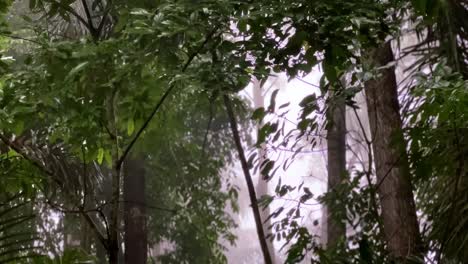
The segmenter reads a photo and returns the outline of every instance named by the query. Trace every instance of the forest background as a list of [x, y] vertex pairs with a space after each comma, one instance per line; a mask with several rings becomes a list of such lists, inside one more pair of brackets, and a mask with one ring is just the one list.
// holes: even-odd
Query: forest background
[[[0, 263], [310, 263], [467, 263], [468, 259], [468, 114], [467, 57], [468, 1], [443, 0], [383, 1], [371, 0], [329, 1], [137, 0], [0, 0], [1, 21], [0, 28]], [[305, 93], [286, 87], [288, 82], [311, 88]], [[246, 221], [252, 223], [252, 229], [241, 233], [236, 227]], [[299, 180], [303, 175], [318, 177], [319, 181]], [[255, 242], [236, 254], [249, 240]], [[313, 170], [325, 166], [318, 176]], [[302, 98], [288, 102], [287, 96]], [[312, 158], [319, 152], [322, 161]]]

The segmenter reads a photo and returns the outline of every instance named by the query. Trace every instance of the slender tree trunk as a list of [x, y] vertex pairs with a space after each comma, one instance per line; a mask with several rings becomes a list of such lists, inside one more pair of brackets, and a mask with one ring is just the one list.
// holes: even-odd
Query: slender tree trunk
[[143, 160], [128, 159], [125, 168], [123, 193], [124, 201], [124, 238], [125, 250], [124, 255], [125, 263], [143, 264], [147, 264], [147, 235], [146, 216], [145, 181], [145, 170]]
[[[337, 98], [330, 107], [328, 111], [327, 149], [328, 160], [328, 164], [327, 168], [328, 172], [328, 191], [331, 191], [342, 181], [344, 173], [346, 173], [346, 126], [345, 109], [346, 107], [344, 98]], [[342, 220], [344, 219], [338, 219], [331, 214], [329, 210], [333, 208], [328, 208], [327, 217], [327, 248], [335, 248], [340, 240], [344, 240], [346, 236], [346, 224]], [[346, 82], [344, 77], [340, 82], [345, 86]]]
[[82, 216], [80, 216], [80, 225], [82, 229], [81, 228], [80, 246], [83, 251], [87, 254], [91, 254], [91, 242], [92, 236], [93, 234], [91, 229], [85, 218]]
[[117, 170], [115, 175], [113, 181], [113, 186], [112, 205], [111, 216], [109, 228], [110, 235], [108, 241], [108, 250], [107, 248], [109, 259], [109, 264], [118, 264], [119, 252], [119, 244], [118, 239], [119, 229], [119, 225], [118, 225], [120, 217], [119, 216], [119, 203], [118, 199], [120, 198], [120, 188], [115, 185], [120, 184], [120, 180], [116, 183], [114, 183], [120, 176]]
[[231, 129], [233, 134], [234, 141], [236, 146], [248, 189], [249, 195], [250, 200], [253, 212], [256, 226], [257, 233], [259, 240], [264, 259], [264, 264], [272, 264], [272, 260], [268, 248], [268, 246], [263, 228], [255, 190], [251, 175], [250, 174], [249, 167], [244, 152], [241, 142], [238, 129], [237, 124], [229, 97], [226, 95], [224, 95], [224, 101], [227, 112], [230, 122]]
[[108, 248], [107, 248], [110, 264], [119, 264], [119, 239], [120, 209], [121, 175], [121, 163], [116, 162], [120, 159], [118, 150], [119, 146], [117, 126], [117, 116], [115, 106], [115, 100], [118, 89], [114, 86], [114, 90], [107, 100], [107, 115], [109, 122], [109, 127], [111, 131], [113, 131], [114, 135], [110, 137], [114, 144], [112, 152], [112, 159], [114, 163], [112, 167], [112, 188], [111, 203], [109, 227]]
[[[260, 80], [255, 79], [253, 87], [253, 98], [254, 108], [256, 109], [264, 106], [264, 96], [262, 93], [262, 88]], [[268, 179], [266, 179], [267, 175], [262, 175], [260, 167], [259, 172], [257, 186], [257, 194], [260, 198], [264, 195], [268, 195]], [[270, 214], [270, 208], [268, 205], [265, 209], [261, 210], [261, 218], [262, 220], [264, 233], [267, 234], [272, 231], [270, 229], [272, 225], [271, 218], [269, 220], [268, 218]], [[262, 145], [258, 150], [259, 162], [260, 166], [265, 161], [266, 155], [265, 147]], [[273, 261], [275, 258], [275, 251], [273, 241], [267, 240], [268, 248], [270, 253]], [[257, 126], [257, 130], [261, 130], [260, 129], [262, 125], [260, 122]], [[266, 223], [264, 219], [268, 219]]]
[[[365, 88], [372, 142], [377, 178], [377, 189], [381, 204], [384, 233], [390, 254], [397, 259], [403, 259], [412, 255], [420, 255], [420, 236], [414, 201], [407, 157], [402, 130], [402, 124], [399, 109], [397, 86], [394, 67], [389, 67], [382, 70], [378, 78], [365, 82]], [[380, 47], [372, 51], [370, 55], [371, 64], [375, 68], [387, 65], [394, 60], [390, 42], [386, 42]]]

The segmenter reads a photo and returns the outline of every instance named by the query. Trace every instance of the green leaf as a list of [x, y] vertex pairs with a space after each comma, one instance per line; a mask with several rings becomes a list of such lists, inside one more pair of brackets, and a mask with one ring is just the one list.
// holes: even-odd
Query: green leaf
[[106, 150], [104, 153], [104, 158], [108, 166], [111, 167], [112, 165], [112, 156], [110, 150]]
[[14, 129], [14, 133], [17, 135], [21, 135], [24, 129], [24, 122], [20, 120], [21, 121], [16, 122]]
[[426, 6], [427, 0], [413, 0], [412, 3], [413, 6], [415, 10], [421, 14], [425, 14], [426, 12]]
[[272, 113], [273, 112], [274, 112], [276, 105], [276, 98], [279, 91], [279, 89], [276, 89], [272, 94], [270, 100], [270, 104], [268, 108], [268, 111]]
[[127, 125], [127, 132], [128, 136], [131, 136], [133, 133], [135, 128], [135, 124], [133, 119], [129, 119], [131, 120], [128, 120]]
[[266, 160], [262, 166], [261, 172], [262, 178], [269, 178], [269, 172], [273, 169], [275, 162], [271, 160]]
[[17, 157], [22, 156], [15, 151], [16, 150], [11, 149], [10, 148], [7, 154], [8, 157]]
[[317, 100], [317, 96], [314, 94], [310, 94], [312, 95], [309, 95], [303, 98], [303, 99], [299, 104], [300, 107], [304, 107], [308, 106], [312, 104], [313, 105], [315, 105]]
[[104, 150], [103, 148], [99, 148], [98, 151], [97, 158], [97, 162], [100, 164], [102, 164], [104, 156]]
[[253, 113], [251, 119], [259, 122], [263, 122], [262, 121], [266, 114], [264, 107], [259, 107], [261, 108], [257, 108]]
[[37, 6], [37, 0], [30, 0], [29, 3], [29, 8], [32, 10], [36, 8]]
[[237, 26], [240, 32], [246, 32], [247, 30], [247, 23], [246, 19], [242, 19], [238, 22]]
[[142, 8], [137, 8], [133, 9], [130, 13], [131, 15], [144, 16], [151, 16], [151, 13], [150, 13], [146, 10]]
[[90, 62], [86, 61], [84, 62], [83, 62], [74, 67], [68, 74], [66, 78], [68, 80], [69, 80], [79, 73], [81, 71], [86, 68], [86, 67], [89, 63]]

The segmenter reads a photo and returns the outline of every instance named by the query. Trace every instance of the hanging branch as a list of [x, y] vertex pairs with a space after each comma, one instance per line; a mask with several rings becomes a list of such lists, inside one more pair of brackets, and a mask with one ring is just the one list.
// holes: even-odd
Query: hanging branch
[[272, 264], [272, 260], [269, 252], [267, 243], [266, 238], [264, 232], [257, 200], [252, 178], [250, 174], [249, 168], [241, 142], [237, 126], [237, 124], [229, 97], [226, 95], [224, 95], [224, 102], [229, 119], [234, 141], [236, 146], [241, 163], [243, 171], [247, 185], [251, 204], [254, 216], [257, 232], [263, 255], [265, 264]]

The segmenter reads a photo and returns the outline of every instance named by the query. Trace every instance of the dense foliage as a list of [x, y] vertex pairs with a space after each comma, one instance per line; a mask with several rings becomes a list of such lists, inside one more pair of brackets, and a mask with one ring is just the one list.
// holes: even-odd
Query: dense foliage
[[[315, 1], [293, 0], [236, 1], [224, 0], [189, 1], [31, 0], [26, 1], [0, 1], [0, 75], [0, 190], [0, 262], [72, 263], [78, 261], [115, 262], [123, 253], [123, 217], [133, 214], [124, 210], [124, 184], [129, 178], [123, 174], [129, 160], [143, 161], [146, 186], [139, 191], [145, 199], [144, 232], [148, 234], [149, 261], [168, 263], [226, 263], [225, 246], [235, 243], [235, 218], [225, 208], [237, 212], [238, 190], [230, 176], [235, 159], [236, 136], [226, 100], [231, 100], [245, 140], [250, 131], [248, 117], [261, 124], [254, 148], [264, 148], [267, 153], [285, 149], [293, 154], [286, 159], [260, 158], [253, 150], [246, 165], [268, 179], [279, 178], [274, 194], [252, 198], [265, 207], [289, 194], [299, 198], [293, 206], [276, 208], [269, 217], [274, 221], [269, 237], [285, 245], [288, 264], [306, 260], [315, 263], [394, 263], [383, 231], [382, 210], [389, 210], [379, 203], [378, 190], [383, 182], [377, 180], [370, 134], [356, 113], [362, 106], [356, 102], [369, 80], [380, 79], [385, 69], [404, 68], [399, 99], [402, 111], [404, 138], [387, 140], [407, 154], [409, 165], [422, 239], [420, 252], [403, 261], [439, 263], [465, 263], [468, 258], [467, 156], [468, 146], [467, 20], [468, 8], [466, 1], [425, 0], [403, 1]], [[285, 172], [298, 155], [321, 148], [320, 135], [334, 124], [327, 119], [327, 113], [342, 100], [346, 103], [347, 111], [356, 115], [366, 154], [365, 161], [343, 173], [342, 183], [317, 199], [306, 185], [286, 185]], [[278, 90], [272, 91], [268, 107], [251, 110], [238, 95], [254, 76], [264, 84], [273, 73], [286, 72], [290, 79], [308, 75], [316, 65], [324, 72], [319, 84], [320, 92], [307, 95], [299, 104], [300, 113], [292, 130], [285, 129], [290, 104], [277, 105]], [[333, 218], [346, 223], [348, 230], [337, 247], [324, 247], [321, 237], [301, 222], [312, 199], [324, 204]], [[374, 53], [388, 40], [394, 43], [397, 60], [380, 67], [375, 66]], [[415, 44], [403, 49], [399, 44], [408, 36], [413, 37]], [[406, 57], [413, 57], [412, 65], [406, 68], [398, 63]], [[347, 146], [350, 153], [357, 149]]]

